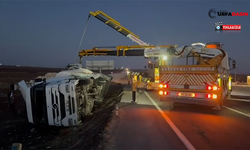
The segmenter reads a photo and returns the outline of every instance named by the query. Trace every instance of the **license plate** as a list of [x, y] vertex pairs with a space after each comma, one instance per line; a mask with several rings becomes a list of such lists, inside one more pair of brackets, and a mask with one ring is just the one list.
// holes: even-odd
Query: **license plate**
[[193, 93], [178, 93], [179, 96], [184, 97], [195, 97], [195, 94]]

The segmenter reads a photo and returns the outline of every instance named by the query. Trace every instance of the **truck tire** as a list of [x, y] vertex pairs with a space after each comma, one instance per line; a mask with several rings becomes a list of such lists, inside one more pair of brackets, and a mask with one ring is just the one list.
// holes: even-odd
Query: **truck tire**
[[221, 93], [221, 97], [219, 101], [220, 110], [222, 110], [223, 105], [224, 106], [226, 98], [228, 94], [228, 91], [226, 86], [224, 86], [223, 88], [224, 92], [226, 89], [227, 94], [226, 92], [225, 98], [224, 96], [223, 98]]
[[217, 108], [214, 110], [221, 111], [224, 105], [225, 97], [220, 99], [219, 100], [219, 109], [217, 106], [213, 107], [214, 108], [212, 109]]
[[172, 106], [174, 110], [175, 109], [185, 106], [185, 104], [177, 102], [173, 102]]
[[222, 98], [217, 100], [219, 101], [219, 104], [216, 105], [211, 107], [212, 106], [208, 106], [210, 107], [214, 110], [219, 111], [221, 111], [224, 104], [224, 99]]
[[224, 99], [226, 98], [221, 98], [220, 101], [220, 107], [223, 107], [224, 105]]

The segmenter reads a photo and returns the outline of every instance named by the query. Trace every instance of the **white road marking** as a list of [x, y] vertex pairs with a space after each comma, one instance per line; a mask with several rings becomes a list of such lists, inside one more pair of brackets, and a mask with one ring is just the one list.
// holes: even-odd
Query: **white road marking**
[[250, 115], [237, 110], [226, 106], [222, 106], [225, 108], [232, 111], [245, 116], [248, 117], [250, 117]]
[[146, 91], [144, 92], [145, 94], [156, 108], [160, 113], [165, 120], [170, 126], [172, 129], [180, 139], [186, 147], [189, 150], [197, 150], [194, 147], [181, 132], [174, 124], [170, 119], [158, 105], [151, 97]]
[[233, 99], [231, 98], [226, 100], [239, 101], [246, 102], [250, 102], [250, 100], [244, 99]]

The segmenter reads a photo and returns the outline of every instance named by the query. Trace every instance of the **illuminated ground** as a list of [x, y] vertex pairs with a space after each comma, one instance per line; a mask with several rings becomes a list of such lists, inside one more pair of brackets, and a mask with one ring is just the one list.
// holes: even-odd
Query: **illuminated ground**
[[[106, 144], [107, 147], [113, 149], [186, 149], [194, 147], [196, 149], [250, 149], [249, 137], [250, 133], [250, 102], [243, 102], [232, 100], [227, 100], [224, 108], [220, 111], [212, 110], [207, 107], [179, 104], [175, 105], [178, 107], [173, 108], [171, 103], [158, 100], [157, 92], [147, 92], [159, 108], [164, 111], [163, 115], [160, 113], [145, 94], [140, 95], [138, 98], [138, 104], [134, 105], [130, 104], [131, 96], [131, 92], [126, 92], [123, 98], [119, 108], [113, 115], [113, 119], [107, 128], [109, 132], [107, 137], [114, 137], [112, 138], [107, 138], [108, 144]], [[241, 93], [247, 95], [250, 90], [250, 88], [235, 88], [233, 93]], [[177, 127], [173, 129], [181, 132], [176, 134], [170, 126], [169, 120]], [[187, 138], [183, 138], [180, 133], [181, 133]], [[162, 117], [166, 114], [167, 118]], [[180, 139], [177, 135], [178, 135], [182, 138]]]

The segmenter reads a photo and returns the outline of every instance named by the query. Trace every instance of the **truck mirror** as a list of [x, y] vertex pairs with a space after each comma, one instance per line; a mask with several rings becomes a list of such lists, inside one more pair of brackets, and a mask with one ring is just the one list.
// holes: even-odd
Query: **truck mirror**
[[237, 68], [236, 67], [236, 61], [234, 59], [232, 63], [233, 69]]

